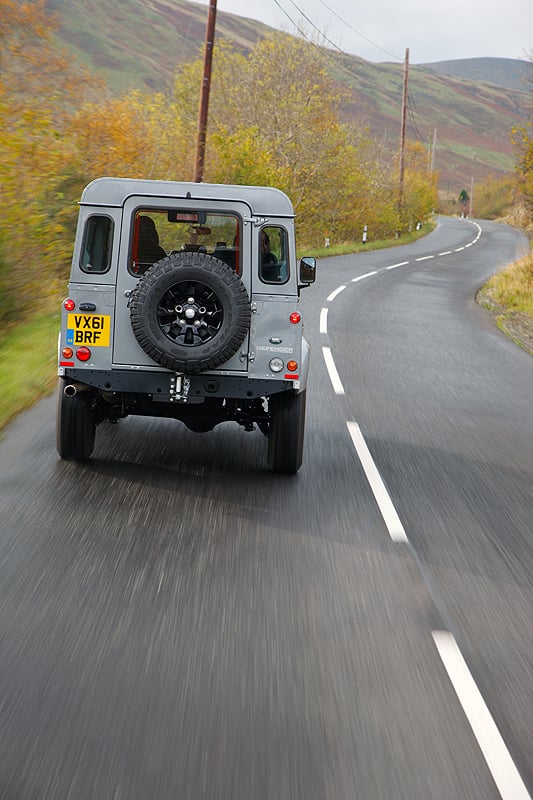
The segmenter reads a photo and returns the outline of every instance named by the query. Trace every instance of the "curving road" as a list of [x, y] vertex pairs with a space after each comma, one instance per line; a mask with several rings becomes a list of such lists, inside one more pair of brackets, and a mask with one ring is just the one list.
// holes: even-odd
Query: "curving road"
[[264, 470], [265, 439], [228, 424], [202, 436], [168, 420], [133, 419], [99, 429], [94, 459], [85, 467], [59, 461], [54, 448], [54, 397], [14, 422], [0, 444], [0, 797], [9, 800], [167, 800], [286, 800], [456, 800], [529, 800], [533, 791], [533, 358], [503, 336], [473, 298], [484, 279], [525, 250], [525, 238], [507, 226], [441, 218], [434, 233], [410, 246], [322, 261], [317, 285], [303, 294], [302, 305], [313, 353], [304, 466], [296, 478], [273, 476]]

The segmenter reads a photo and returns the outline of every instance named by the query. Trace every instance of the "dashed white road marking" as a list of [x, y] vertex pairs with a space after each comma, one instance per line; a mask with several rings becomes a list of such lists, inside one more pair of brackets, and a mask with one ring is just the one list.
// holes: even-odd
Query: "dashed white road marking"
[[335, 290], [327, 297], [327, 301], [330, 302], [334, 300], [342, 291], [346, 289], [346, 285], [341, 285]]
[[407, 543], [408, 539], [403, 526], [376, 466], [361, 432], [359, 425], [353, 421], [347, 421], [347, 426], [355, 448], [358, 455], [375, 498], [392, 540], [396, 542]]
[[390, 270], [406, 265], [410, 263], [409, 261], [404, 261], [396, 264], [391, 265], [387, 267], [386, 266], [386, 270]]
[[[502, 800], [533, 800], [530, 795], [460, 651], [453, 635], [446, 631], [431, 631], [434, 641], [444, 666], [499, 792]], [[346, 421], [349, 433], [391, 538], [395, 542], [408, 543], [407, 535], [358, 425], [355, 421]], [[322, 352], [335, 394], [341, 395], [345, 393], [329, 347], [323, 347]], [[475, 223], [479, 232], [473, 241], [454, 250], [440, 252], [438, 256], [446, 256], [472, 246], [479, 240], [483, 229]], [[320, 316], [320, 333], [327, 333], [328, 308], [322, 308]], [[342, 285], [328, 296], [327, 301], [333, 301], [347, 286]], [[376, 274], [376, 270], [352, 279], [354, 283]], [[385, 267], [389, 270], [409, 264], [409, 260]], [[414, 259], [418, 262], [433, 259], [434, 255]]]
[[350, 281], [355, 283], [373, 275], [377, 274], [377, 269], [373, 271], [369, 272], [352, 279], [352, 281]]
[[503, 800], [532, 800], [498, 729], [473, 678], [452, 634], [446, 631], [433, 631], [432, 634], [438, 651], [451, 682], [474, 734], [500, 794]]
[[335, 394], [340, 395], [346, 394], [336, 367], [329, 347], [322, 347], [322, 350], [326, 366]]

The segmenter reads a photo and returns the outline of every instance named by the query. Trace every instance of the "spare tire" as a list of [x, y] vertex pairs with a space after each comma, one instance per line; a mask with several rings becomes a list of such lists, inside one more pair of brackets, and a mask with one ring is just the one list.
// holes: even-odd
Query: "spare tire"
[[173, 254], [153, 265], [141, 278], [130, 299], [131, 324], [135, 336], [144, 352], [157, 363], [173, 371], [194, 374], [220, 366], [235, 354], [244, 341], [250, 326], [251, 313], [249, 297], [241, 280], [231, 268], [221, 261], [206, 254], [186, 252]]

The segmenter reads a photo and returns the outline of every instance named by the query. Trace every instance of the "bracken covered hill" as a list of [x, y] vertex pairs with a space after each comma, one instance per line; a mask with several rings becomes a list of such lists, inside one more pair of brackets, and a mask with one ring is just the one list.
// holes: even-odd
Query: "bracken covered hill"
[[[436, 144], [434, 166], [440, 175], [441, 192], [453, 197], [473, 179], [477, 181], [513, 170], [514, 162], [510, 133], [512, 126], [523, 123], [531, 91], [524, 77], [533, 67], [528, 61], [486, 58], [410, 66], [408, 136], [426, 143], [429, 149], [435, 137]], [[61, 24], [58, 41], [104, 76], [116, 92], [132, 86], [146, 91], [164, 91], [170, 89], [177, 65], [202, 56], [208, 7], [182, 0], [75, 0], [48, 0], [46, 7], [59, 13]], [[334, 76], [350, 88], [352, 99], [344, 110], [346, 118], [360, 121], [381, 136], [385, 133], [393, 150], [399, 137], [403, 74], [403, 64], [372, 63], [352, 55], [329, 50], [327, 56]], [[225, 39], [244, 52], [249, 51], [259, 39], [273, 29], [257, 21], [218, 11], [216, 40]]]

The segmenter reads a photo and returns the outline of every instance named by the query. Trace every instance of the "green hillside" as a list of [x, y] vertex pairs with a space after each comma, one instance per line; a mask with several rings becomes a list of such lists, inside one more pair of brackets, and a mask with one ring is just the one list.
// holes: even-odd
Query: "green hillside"
[[484, 58], [462, 59], [430, 63], [420, 65], [438, 74], [451, 76], [489, 83], [508, 89], [519, 91], [530, 91], [533, 80], [533, 66], [531, 62], [518, 59], [498, 58]]
[[[47, 0], [46, 8], [59, 14], [61, 25], [58, 35], [58, 41], [73, 51], [78, 57], [104, 76], [112, 88], [119, 90], [129, 87], [136, 87], [142, 90], [159, 91], [170, 88], [177, 64], [194, 60], [202, 51], [206, 31], [207, 6], [181, 0], [160, 0], [156, 3], [145, 0], [75, 0]], [[218, 11], [216, 37], [230, 42], [236, 47], [246, 52], [271, 28], [258, 22]]]
[[[473, 59], [410, 67], [408, 136], [430, 145], [436, 135], [435, 168], [440, 173], [441, 189], [453, 197], [474, 177], [476, 181], [513, 169], [514, 152], [508, 135], [513, 124], [522, 122], [527, 94], [519, 89], [517, 75], [527, 62], [504, 59]], [[58, 12], [61, 22], [58, 40], [97, 71], [103, 73], [112, 89], [119, 91], [127, 87], [136, 87], [145, 91], [167, 91], [171, 86], [177, 65], [201, 56], [207, 17], [207, 6], [181, 0], [105, 0], [48, 0], [47, 8]], [[386, 137], [391, 151], [397, 147], [401, 108], [403, 64], [374, 64], [354, 56], [327, 50], [326, 54], [335, 77], [350, 88], [351, 100], [344, 109], [346, 118], [365, 124], [380, 137]], [[271, 28], [254, 20], [218, 11], [216, 41], [226, 40], [245, 53]]]

